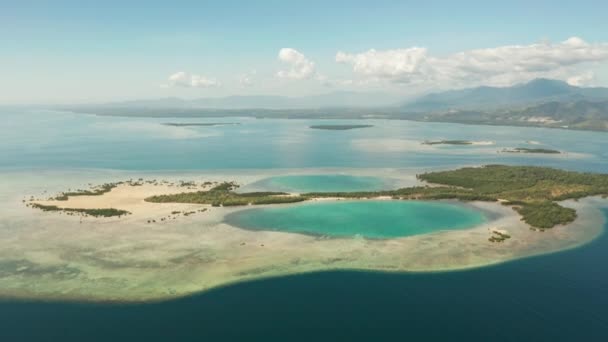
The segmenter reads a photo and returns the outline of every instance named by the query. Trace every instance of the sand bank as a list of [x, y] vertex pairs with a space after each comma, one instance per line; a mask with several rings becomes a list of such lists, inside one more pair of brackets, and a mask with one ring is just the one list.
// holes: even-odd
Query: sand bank
[[[568, 226], [561, 226], [542, 232], [530, 230], [513, 210], [495, 203], [474, 202], [469, 204], [487, 212], [493, 218], [482, 225], [463, 230], [453, 230], [386, 240], [372, 240], [361, 238], [331, 238], [280, 232], [243, 230], [223, 223], [225, 214], [244, 208], [218, 208], [201, 205], [147, 203], [143, 199], [150, 195], [196, 190], [152, 185], [133, 186], [123, 185], [101, 196], [76, 196], [63, 203], [66, 207], [112, 207], [131, 211], [132, 215], [120, 218], [82, 218], [30, 210], [27, 219], [20, 216], [0, 223], [0, 297], [100, 301], [145, 301], [175, 298], [231, 283], [259, 278], [325, 270], [346, 269], [389, 271], [440, 271], [478, 267], [575, 247], [590, 241], [601, 233], [604, 217], [597, 207], [600, 199], [592, 198], [563, 204], [577, 209], [580, 218]], [[500, 243], [488, 242], [493, 230], [506, 231], [512, 237]], [[224, 175], [224, 180], [255, 181], [269, 174], [249, 174], [242, 178]], [[197, 211], [192, 215], [171, 215], [175, 212]]]

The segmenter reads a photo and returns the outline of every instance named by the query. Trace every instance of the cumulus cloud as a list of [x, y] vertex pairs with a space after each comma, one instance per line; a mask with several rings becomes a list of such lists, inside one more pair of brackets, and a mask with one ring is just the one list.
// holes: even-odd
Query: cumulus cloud
[[254, 83], [254, 77], [256, 76], [257, 72], [256, 70], [253, 70], [248, 73], [242, 74], [239, 78], [239, 85], [242, 87], [249, 87], [253, 85]]
[[[380, 51], [372, 49], [365, 52], [352, 54], [340, 51], [336, 55], [336, 62], [350, 65], [356, 74], [368, 78], [386, 80], [397, 83], [423, 83], [451, 85], [479, 83], [496, 84], [508, 84], [537, 77], [553, 77], [564, 78], [571, 77], [573, 73], [581, 73], [575, 68], [584, 63], [608, 61], [608, 44], [604, 43], [591, 44], [577, 37], [573, 37], [558, 43], [545, 42], [528, 45], [511, 45], [492, 48], [470, 50], [456, 53], [445, 57], [431, 55], [426, 48], [416, 47]], [[584, 79], [573, 79], [572, 82], [580, 82]]]
[[358, 54], [347, 54], [343, 52], [338, 52], [335, 60], [339, 63], [344, 63], [352, 65], [354, 71], [359, 74], [370, 76], [385, 78], [396, 78], [419, 73], [420, 70], [427, 58], [427, 49], [423, 48], [414, 47], [407, 49], [403, 49], [380, 51], [373, 49], [366, 52]]
[[173, 87], [177, 86], [181, 87], [194, 88], [207, 88], [216, 87], [221, 84], [215, 79], [209, 78], [199, 75], [191, 74], [181, 71], [173, 74], [168, 77], [168, 85]]
[[592, 85], [593, 81], [594, 81], [595, 77], [594, 73], [588, 71], [581, 74], [575, 75], [572, 76], [567, 79], [567, 83], [573, 86], [587, 86]]
[[290, 67], [286, 70], [281, 70], [277, 72], [277, 77], [282, 78], [300, 80], [312, 78], [315, 74], [315, 64], [298, 51], [291, 48], [282, 48], [278, 54], [278, 59]]

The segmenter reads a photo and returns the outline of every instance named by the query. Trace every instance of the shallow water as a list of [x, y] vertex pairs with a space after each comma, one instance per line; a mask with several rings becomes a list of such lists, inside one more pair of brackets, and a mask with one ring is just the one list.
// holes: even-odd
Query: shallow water
[[[71, 169], [88, 168], [132, 170], [165, 170], [313, 168], [328, 167], [351, 168], [414, 168], [418, 171], [429, 169], [495, 163], [548, 165], [571, 169], [602, 172], [608, 169], [608, 140], [605, 133], [535, 128], [463, 125], [386, 120], [261, 120], [241, 118], [230, 120], [240, 122], [240, 125], [183, 127], [161, 125], [166, 122], [217, 122], [219, 119], [145, 118], [104, 117], [69, 113], [32, 110], [26, 111], [10, 111], [0, 108], [0, 117], [3, 123], [0, 127], [0, 168]], [[538, 147], [552, 148], [569, 152], [563, 156], [496, 153], [504, 148], [530, 145]], [[423, 140], [466, 139], [478, 141], [495, 141], [495, 146], [436, 146], [422, 145]], [[372, 128], [344, 131], [332, 131], [309, 129], [312, 124], [349, 123], [372, 123]]]
[[257, 208], [238, 211], [226, 216], [225, 222], [231, 225], [252, 230], [269, 230], [337, 237], [347, 237], [360, 236], [368, 238], [394, 238], [434, 232], [442, 230], [465, 229], [481, 224], [485, 221], [484, 213], [461, 204], [415, 201], [375, 201], [345, 201], [329, 202], [325, 201], [267, 208]]
[[608, 329], [608, 272], [604, 262], [608, 257], [608, 234], [604, 234], [584, 247], [558, 253], [514, 261], [504, 264], [465, 271], [416, 274], [388, 274], [368, 272], [326, 272], [254, 281], [226, 287], [190, 297], [161, 303], [133, 305], [101, 305], [68, 303], [0, 301], [0, 341], [11, 341], [187, 341], [376, 341], [380, 340], [431, 341], [605, 341]]

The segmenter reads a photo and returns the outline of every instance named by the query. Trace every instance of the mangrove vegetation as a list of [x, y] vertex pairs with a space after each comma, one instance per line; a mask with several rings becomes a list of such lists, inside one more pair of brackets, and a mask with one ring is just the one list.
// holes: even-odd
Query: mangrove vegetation
[[431, 172], [417, 175], [417, 178], [433, 185], [412, 187], [383, 191], [357, 192], [318, 192], [296, 195], [280, 192], [267, 192], [235, 193], [236, 183], [221, 183], [208, 191], [190, 192], [171, 195], [153, 196], [145, 200], [158, 203], [167, 202], [210, 204], [214, 206], [225, 206], [288, 203], [299, 202], [315, 198], [336, 198], [365, 199], [383, 197], [405, 200], [436, 200], [451, 199], [463, 201], [483, 201], [498, 202], [513, 207], [530, 226], [543, 229], [569, 223], [575, 220], [577, 216], [575, 210], [561, 206], [556, 202], [571, 199], [576, 199], [597, 195], [608, 196], [608, 174], [582, 173], [543, 167], [523, 166], [490, 165], [482, 167], [470, 167], [447, 171]]
[[313, 125], [308, 127], [312, 129], [331, 130], [347, 130], [365, 128], [369, 128], [374, 126], [365, 124], [355, 125], [341, 124], [339, 125]]
[[272, 204], [301, 202], [308, 198], [301, 196], [295, 196], [282, 192], [261, 192], [239, 193], [233, 191], [239, 186], [232, 182], [225, 182], [217, 185], [211, 189], [206, 191], [186, 192], [176, 194], [152, 196], [144, 199], [149, 202], [160, 203], [185, 203], [208, 204], [214, 206], [234, 206], [249, 205]]
[[518, 153], [547, 154], [559, 154], [563, 153], [557, 150], [542, 148], [527, 148], [517, 147], [519, 148], [507, 149], [503, 149], [502, 152], [505, 153]]
[[472, 145], [473, 143], [472, 141], [464, 140], [440, 140], [436, 141], [425, 141], [421, 144], [426, 145]]
[[91, 209], [81, 208], [63, 208], [53, 205], [45, 205], [36, 203], [32, 203], [31, 207], [39, 209], [46, 212], [51, 211], [65, 212], [69, 215], [75, 214], [79, 214], [84, 216], [103, 217], [112, 217], [116, 216], [121, 217], [121, 216], [130, 214], [130, 212], [123, 210], [112, 208], [95, 208]]

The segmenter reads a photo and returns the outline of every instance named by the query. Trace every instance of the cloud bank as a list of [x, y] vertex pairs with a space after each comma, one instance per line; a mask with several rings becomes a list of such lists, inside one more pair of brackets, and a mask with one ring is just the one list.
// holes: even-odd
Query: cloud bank
[[173, 74], [168, 77], [168, 85], [172, 87], [176, 87], [197, 88], [206, 88], [217, 87], [221, 84], [217, 80], [194, 74], [190, 74], [182, 71], [183, 72], [177, 72]]
[[528, 45], [512, 45], [464, 51], [443, 57], [431, 55], [426, 48], [421, 47], [387, 50], [377, 50], [373, 49], [360, 53], [348, 53], [340, 51], [335, 55], [336, 62], [351, 66], [354, 73], [363, 78], [385, 80], [393, 83], [416, 84], [425, 83], [451, 86], [477, 84], [507, 85], [537, 77], [572, 78], [571, 82], [580, 85], [590, 80], [589, 73], [583, 73], [577, 68], [586, 63], [608, 61], [608, 44], [604, 43], [591, 44], [577, 37], [573, 37], [558, 43], [545, 42]]

